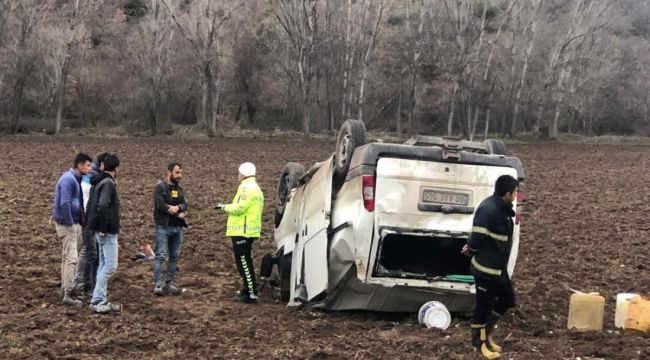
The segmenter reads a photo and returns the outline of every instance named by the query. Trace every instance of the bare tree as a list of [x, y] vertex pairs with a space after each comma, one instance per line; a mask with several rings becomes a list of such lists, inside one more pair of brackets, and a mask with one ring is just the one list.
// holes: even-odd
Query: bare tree
[[589, 56], [600, 42], [600, 40], [592, 37], [596, 30], [600, 29], [608, 20], [604, 16], [610, 5], [609, 1], [582, 0], [577, 7], [576, 15], [574, 17], [575, 24], [571, 31], [571, 37], [566, 41], [561, 53], [563, 62], [559, 64], [560, 68], [556, 84], [555, 99], [556, 104], [553, 119], [549, 131], [549, 137], [553, 139], [557, 138], [560, 111], [566, 97], [566, 83], [571, 78], [574, 68], [572, 64], [573, 60], [583, 57], [590, 58]]
[[139, 21], [136, 34], [129, 39], [128, 50], [133, 59], [135, 70], [146, 82], [146, 91], [149, 103], [148, 111], [149, 123], [152, 133], [156, 134], [161, 123], [167, 112], [166, 107], [168, 99], [167, 83], [171, 71], [170, 66], [172, 55], [172, 46], [174, 38], [174, 27], [169, 12], [164, 11], [162, 0], [150, 0], [147, 15]]
[[24, 1], [9, 1], [5, 27], [6, 46], [3, 50], [3, 58], [7, 59], [7, 76], [4, 81], [9, 83], [11, 94], [10, 105], [11, 111], [10, 130], [13, 134], [18, 130], [25, 87], [28, 79], [32, 75], [40, 56], [40, 52], [35, 35], [36, 30], [44, 20], [53, 1], [26, 0]]
[[97, 15], [97, 10], [102, 4], [103, 0], [75, 0], [71, 3], [67, 3], [57, 12], [58, 16], [50, 18], [40, 30], [46, 62], [51, 70], [53, 84], [55, 89], [56, 107], [56, 114], [54, 126], [54, 134], [60, 134], [69, 74], [73, 63], [78, 53], [78, 49], [85, 43], [90, 42], [91, 33], [86, 23], [92, 16]]
[[312, 79], [315, 74], [315, 57], [318, 51], [316, 42], [318, 34], [318, 11], [317, 0], [271, 0], [274, 14], [283, 31], [290, 46], [292, 56], [298, 76], [302, 98], [302, 131], [306, 134], [311, 134], [311, 101]]
[[[197, 57], [203, 77], [203, 81], [201, 105], [201, 117], [207, 128], [208, 135], [213, 136], [217, 134], [219, 127], [218, 121], [219, 95], [217, 85], [220, 77], [221, 35], [223, 25], [231, 18], [232, 14], [244, 4], [245, 0], [239, 1], [233, 4], [229, 1], [221, 0], [198, 0], [182, 4], [170, 4], [168, 0], [163, 0], [181, 34], [190, 44]], [[180, 7], [185, 8], [183, 12]]]
[[[409, 107], [407, 113], [408, 131], [411, 135], [413, 131], [413, 119], [417, 106], [417, 91], [418, 87], [417, 70], [420, 60], [422, 49], [425, 8], [427, 5], [424, 0], [416, 1], [409, 0], [406, 4], [405, 45], [407, 46], [405, 53], [407, 59], [406, 65], [402, 66], [401, 74], [400, 78], [405, 78], [407, 74], [410, 80], [409, 87]], [[400, 96], [399, 107], [396, 130], [398, 135], [402, 135], [401, 109], [403, 93], [402, 82], [400, 82]], [[417, 17], [414, 22], [412, 18], [412, 12], [417, 12]], [[414, 10], [412, 11], [412, 2]]]
[[[519, 111], [521, 98], [521, 94], [525, 84], [528, 71], [529, 61], [531, 55], [535, 44], [535, 34], [537, 30], [537, 17], [542, 4], [542, 0], [536, 0], [529, 3], [531, 6], [524, 10], [524, 16], [528, 19], [524, 28], [523, 33], [527, 43], [522, 66], [521, 73], [519, 77], [520, 80], [516, 92], [514, 99], [513, 111], [510, 129], [509, 131], [510, 135], [516, 134], [517, 128]], [[516, 63], [513, 60], [513, 68]], [[513, 81], [515, 78], [513, 73], [513, 75]]]
[[[375, 47], [377, 36], [380, 28], [379, 27], [382, 17], [384, 9], [383, 2], [380, 1], [379, 9], [377, 11], [377, 15], [375, 25], [371, 29], [370, 38], [368, 42], [360, 72], [358, 104], [358, 114], [357, 119], [363, 122], [363, 109], [365, 102], [365, 89], [367, 77], [367, 71], [370, 65], [370, 57]], [[367, 1], [365, 6], [370, 6], [369, 1]], [[362, 34], [366, 34], [365, 30]], [[362, 44], [364, 39], [362, 38]]]
[[449, 63], [453, 65], [451, 72], [452, 80], [450, 102], [450, 108], [447, 120], [447, 135], [451, 137], [453, 130], [453, 124], [456, 111], [457, 96], [461, 90], [462, 84], [472, 78], [474, 69], [470, 64], [478, 58], [482, 43], [476, 44], [482, 41], [482, 36], [485, 26], [485, 13], [481, 18], [483, 23], [478, 27], [472, 21], [473, 15], [478, 7], [479, 2], [468, 0], [457, 0], [452, 3], [448, 0], [445, 0], [444, 6], [448, 21], [452, 23], [454, 32], [453, 36], [455, 44], [453, 58]]

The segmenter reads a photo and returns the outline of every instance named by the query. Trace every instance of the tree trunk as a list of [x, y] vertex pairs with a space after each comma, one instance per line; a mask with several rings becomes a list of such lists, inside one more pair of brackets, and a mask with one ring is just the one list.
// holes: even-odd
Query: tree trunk
[[448, 117], [447, 130], [447, 136], [452, 136], [453, 127], [453, 123], [455, 111], [456, 94], [457, 94], [459, 86], [457, 81], [455, 81], [453, 85], [451, 97], [451, 102], [450, 109]]
[[495, 82], [493, 82], [491, 88], [489, 99], [486, 106], [485, 117], [485, 122], [484, 139], [487, 139], [488, 137], [490, 121], [491, 113], [491, 109], [494, 98], [494, 94]]
[[[565, 99], [566, 95], [565, 91], [564, 86], [565, 79], [569, 76], [571, 72], [571, 68], [563, 67], [559, 75], [556, 86], [556, 92], [558, 99], [556, 105], [552, 124], [549, 127], [549, 137], [552, 139], [557, 139], [558, 135], [559, 119], [560, 111]], [[566, 57], [562, 60], [567, 61]]]
[[347, 0], [347, 14], [344, 57], [343, 70], [343, 87], [341, 97], [341, 113], [342, 121], [345, 121], [349, 116], [348, 94], [350, 85], [349, 84], [349, 80], [351, 76], [352, 67], [354, 58], [352, 52], [351, 34], [352, 18], [352, 0]]
[[396, 118], [396, 133], [399, 138], [402, 134], [402, 112], [403, 92], [404, 94], [403, 85], [403, 81], [400, 81], [399, 97], [398, 102]]
[[22, 101], [24, 86], [25, 79], [22, 77], [15, 82], [14, 89], [12, 99], [12, 110], [11, 125], [10, 129], [11, 133], [15, 134], [18, 130], [19, 121], [22, 108]]
[[216, 114], [214, 101], [215, 99], [214, 77], [210, 60], [204, 63], [204, 91], [202, 104], [205, 121], [207, 128], [208, 136], [213, 137], [216, 135], [217, 124], [216, 123]]
[[535, 134], [539, 133], [542, 125], [542, 119], [544, 110], [546, 93], [547, 89], [547, 86], [545, 85], [540, 96], [537, 107], [536, 114], [536, 119], [534, 124], [533, 131]]
[[69, 54], [70, 50], [69, 47], [65, 56], [64, 63], [62, 67], [60, 83], [58, 86], [57, 95], [57, 112], [56, 116], [54, 134], [56, 135], [60, 134], [61, 127], [62, 123], [62, 117], [65, 104], [65, 98], [67, 83], [67, 79], [69, 70], [70, 62], [70, 58]]
[[550, 139], [557, 139], [558, 135], [558, 131], [559, 117], [560, 112], [563, 102], [564, 101], [560, 100], [556, 103], [553, 120], [549, 127], [548, 134]]
[[[534, 44], [534, 35], [536, 31], [536, 21], [533, 21], [531, 28], [531, 33], [529, 39], [529, 43], [526, 51], [522, 68], [522, 72], [520, 81], [515, 98], [512, 121], [511, 125], [510, 134], [512, 135], [516, 134], [517, 130], [517, 125], [519, 108], [519, 104], [522, 90], [525, 84], [528, 67], [528, 61], [532, 52]], [[537, 128], [536, 132], [539, 130]]]

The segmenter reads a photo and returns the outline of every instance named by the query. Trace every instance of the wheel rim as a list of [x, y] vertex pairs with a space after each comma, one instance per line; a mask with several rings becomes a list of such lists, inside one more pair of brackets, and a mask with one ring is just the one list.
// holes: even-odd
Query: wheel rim
[[350, 138], [351, 137], [350, 133], [348, 133], [343, 136], [341, 143], [341, 145], [339, 148], [339, 154], [337, 163], [338, 167], [342, 169], [346, 166], [347, 162], [347, 156], [349, 148]]

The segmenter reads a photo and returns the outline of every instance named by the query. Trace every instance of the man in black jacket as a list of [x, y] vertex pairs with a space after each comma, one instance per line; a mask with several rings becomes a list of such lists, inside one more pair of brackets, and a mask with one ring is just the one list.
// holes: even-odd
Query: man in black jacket
[[476, 305], [471, 327], [472, 337], [472, 345], [481, 351], [484, 357], [491, 359], [495, 359], [499, 357], [502, 350], [491, 338], [491, 334], [498, 319], [505, 314], [506, 310], [515, 305], [515, 297], [511, 281], [508, 274], [507, 269], [512, 244], [513, 224], [512, 217], [516, 215], [513, 209], [513, 202], [516, 198], [519, 184], [516, 179], [508, 175], [503, 175], [498, 178], [495, 185], [495, 193], [481, 202], [475, 213], [471, 235], [462, 251], [465, 255], [472, 256], [471, 263], [471, 270], [475, 277], [476, 295]]
[[[77, 273], [75, 281], [75, 290], [83, 291], [91, 298], [95, 286], [97, 270], [99, 263], [97, 248], [97, 243], [94, 231], [88, 228], [88, 226], [84, 226], [82, 232], [83, 238], [79, 253], [77, 269]], [[90, 173], [84, 176], [81, 184], [83, 195], [86, 218], [90, 217], [89, 210], [87, 205], [97, 183], [96, 179], [98, 174], [102, 172], [104, 168], [104, 158], [110, 154], [107, 151], [98, 155], [95, 163], [92, 164]]]
[[[185, 219], [188, 208], [186, 203], [183, 189], [179, 183], [182, 177], [182, 168], [180, 163], [172, 162], [168, 165], [165, 178], [157, 183], [153, 192], [154, 203], [155, 243], [155, 256], [153, 261], [154, 295], [162, 295], [166, 292], [173, 295], [181, 295], [181, 290], [174, 285], [175, 274], [177, 267], [177, 261], [181, 251], [183, 236], [182, 228], [187, 226]], [[163, 279], [161, 275], [161, 270], [163, 263], [168, 256], [168, 259], [165, 282], [167, 286], [163, 286]]]
[[99, 260], [96, 283], [93, 293], [90, 307], [92, 311], [99, 313], [120, 312], [121, 306], [110, 303], [107, 299], [107, 286], [108, 282], [115, 272], [118, 264], [118, 235], [120, 227], [120, 217], [119, 200], [115, 180], [118, 174], [119, 158], [112, 154], [105, 157], [104, 162], [104, 170], [94, 179], [95, 185], [87, 206], [89, 210], [87, 226], [95, 232], [97, 241]]

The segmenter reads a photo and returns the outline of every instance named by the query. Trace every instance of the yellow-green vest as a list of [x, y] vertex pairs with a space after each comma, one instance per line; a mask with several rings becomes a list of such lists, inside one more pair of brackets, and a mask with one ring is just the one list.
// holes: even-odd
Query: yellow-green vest
[[251, 238], [259, 238], [261, 232], [262, 214], [264, 203], [264, 196], [254, 177], [248, 177], [241, 181], [236, 194], [231, 204], [225, 205], [222, 209], [228, 215], [226, 236], [237, 236]]

